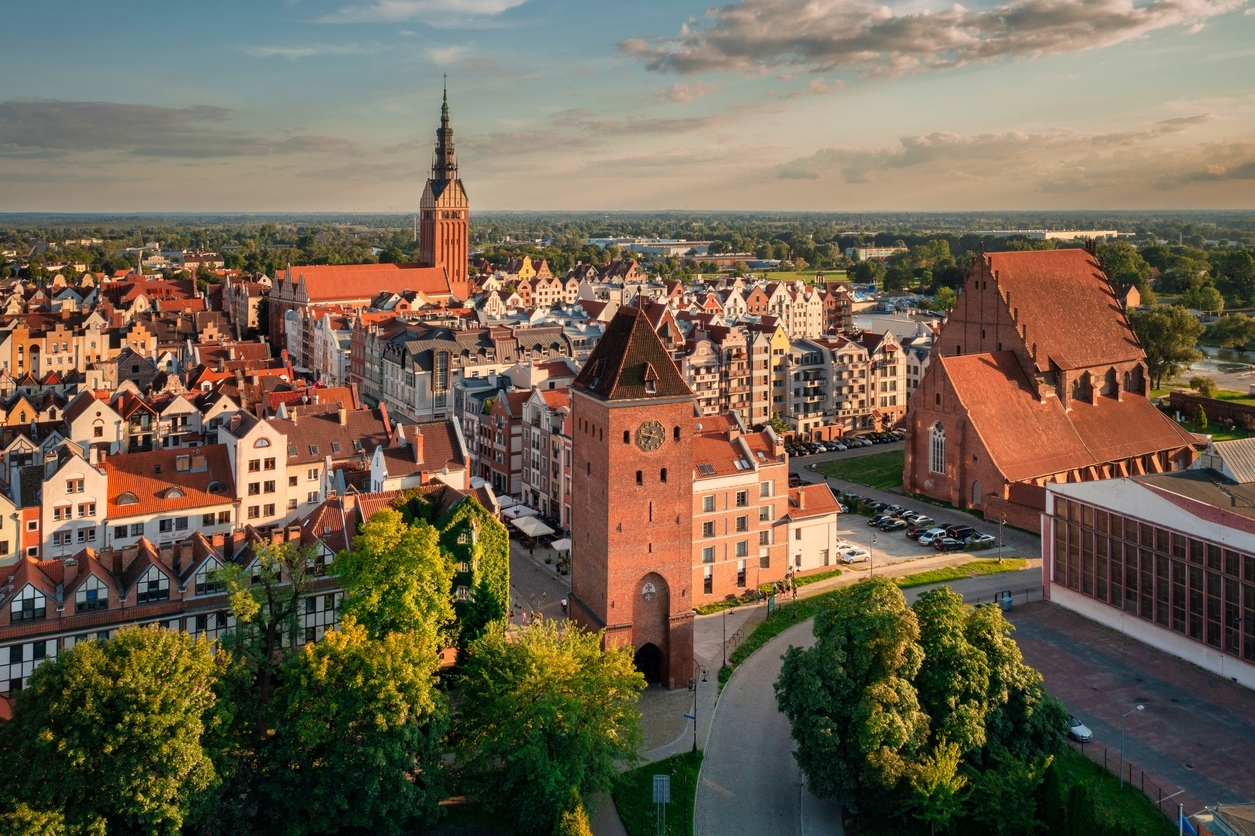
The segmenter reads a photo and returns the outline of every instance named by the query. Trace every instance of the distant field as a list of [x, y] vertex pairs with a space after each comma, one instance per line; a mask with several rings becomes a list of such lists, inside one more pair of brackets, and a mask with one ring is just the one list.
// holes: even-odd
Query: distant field
[[[765, 274], [761, 271], [753, 271], [756, 276], [765, 275], [769, 282], [785, 281], [790, 282], [800, 279], [808, 283], [813, 283], [818, 272], [814, 269], [805, 271], [769, 271]], [[826, 270], [822, 272], [826, 281], [847, 281], [847, 273], [843, 270]]]
[[816, 471], [832, 477], [880, 489], [891, 489], [903, 484], [902, 476], [904, 467], [904, 451], [897, 450], [883, 453], [835, 460], [815, 464]]

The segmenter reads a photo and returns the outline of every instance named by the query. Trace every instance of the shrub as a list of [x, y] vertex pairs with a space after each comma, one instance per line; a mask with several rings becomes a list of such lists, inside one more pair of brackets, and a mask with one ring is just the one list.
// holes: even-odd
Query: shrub
[[1189, 382], [1189, 387], [1205, 397], [1215, 397], [1218, 390], [1218, 386], [1214, 380], [1208, 377], [1202, 376], [1194, 376]]

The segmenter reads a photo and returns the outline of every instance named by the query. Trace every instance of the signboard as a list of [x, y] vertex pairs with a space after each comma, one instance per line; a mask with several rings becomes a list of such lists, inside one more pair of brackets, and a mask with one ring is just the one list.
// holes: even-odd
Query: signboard
[[670, 802], [670, 775], [664, 774], [657, 774], [653, 776], [653, 800], [655, 804], [665, 804]]
[[767, 610], [768, 615], [774, 612], [776, 607], [775, 602], [775, 594], [771, 593], [768, 597]]

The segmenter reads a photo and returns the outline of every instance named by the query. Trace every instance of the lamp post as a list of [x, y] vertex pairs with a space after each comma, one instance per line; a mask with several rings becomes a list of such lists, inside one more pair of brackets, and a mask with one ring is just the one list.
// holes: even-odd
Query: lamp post
[[877, 542], [876, 534], [873, 534], [872, 548], [868, 550], [869, 552], [869, 577], [874, 577], [874, 548]]
[[1132, 710], [1123, 714], [1121, 718], [1121, 736], [1120, 759], [1120, 787], [1123, 788], [1124, 782], [1124, 752], [1125, 730], [1125, 718], [1130, 715], [1144, 710], [1144, 706], [1139, 704]]
[[[692, 753], [696, 754], [698, 750], [698, 744], [697, 740], [698, 730], [698, 701], [699, 695], [697, 678], [692, 678], [691, 681], [694, 694], [693, 727], [693, 738]], [[701, 667], [701, 683], [707, 682], [707, 668]]]
[[722, 668], [727, 668], [726, 632], [726, 619], [727, 609], [725, 608], [722, 613], [722, 623], [723, 643], [722, 641], [723, 659]]
[[[998, 563], [1002, 563], [1003, 533], [1003, 527], [1005, 523], [1005, 511], [1000, 509], [999, 514], [998, 556], [997, 559]], [[994, 499], [1001, 499], [1002, 497], [996, 493], [989, 493], [987, 496]]]

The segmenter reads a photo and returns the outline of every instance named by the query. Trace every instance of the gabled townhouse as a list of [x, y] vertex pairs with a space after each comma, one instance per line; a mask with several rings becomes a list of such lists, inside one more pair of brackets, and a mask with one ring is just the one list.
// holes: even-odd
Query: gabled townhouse
[[458, 490], [467, 490], [467, 455], [458, 424], [451, 420], [413, 425], [398, 424], [395, 428], [393, 442], [387, 446], [377, 444], [372, 454], [370, 470], [370, 492], [402, 490], [421, 487], [434, 480]]
[[67, 556], [86, 546], [97, 547], [103, 542], [103, 531], [108, 493], [108, 479], [95, 447], [87, 451], [72, 442], [65, 442], [57, 450], [45, 452], [43, 462], [31, 465], [26, 471], [38, 470], [42, 477], [38, 503], [40, 508], [41, 554], [44, 558]]
[[198, 531], [207, 537], [229, 534], [236, 526], [238, 508], [244, 498], [238, 497], [229, 454], [225, 445], [216, 444], [185, 451], [167, 449], [108, 457], [104, 464], [107, 480], [108, 502], [106, 512], [104, 546], [117, 548], [132, 545], [141, 538], [160, 544], [183, 539]]
[[218, 440], [227, 447], [231, 474], [240, 496], [239, 522], [258, 528], [279, 524], [291, 516], [286, 501], [289, 493], [288, 446], [286, 435], [271, 422], [259, 419], [247, 412], [241, 411], [231, 416], [218, 430]]

